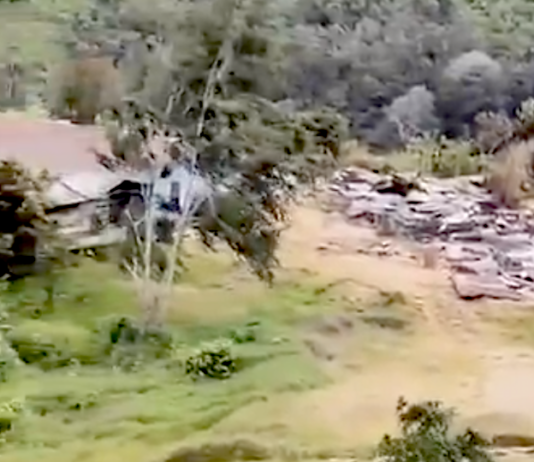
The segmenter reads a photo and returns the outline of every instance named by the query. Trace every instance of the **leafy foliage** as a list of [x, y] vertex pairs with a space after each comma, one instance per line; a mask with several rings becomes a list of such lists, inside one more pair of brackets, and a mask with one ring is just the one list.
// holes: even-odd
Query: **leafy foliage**
[[475, 119], [476, 129], [476, 144], [479, 151], [483, 153], [493, 153], [496, 148], [500, 146], [503, 140], [508, 139], [512, 136], [515, 128], [513, 121], [503, 112], [496, 113], [492, 112], [482, 112], [477, 115]]
[[21, 165], [13, 161], [0, 161], [0, 233], [1, 237], [0, 248], [0, 274], [4, 275], [8, 273], [14, 276], [23, 275], [36, 270], [35, 264], [38, 250], [45, 258], [41, 259], [42, 263], [48, 262], [53, 263], [59, 260], [59, 251], [61, 247], [55, 235], [54, 227], [46, 215], [47, 204], [44, 192], [50, 183], [50, 177], [46, 172], [42, 172], [38, 175], [34, 175]]
[[[37, 22], [45, 31], [16, 39], [28, 25], [8, 27], [1, 55], [9, 70], [3, 80], [11, 101], [34, 101], [43, 79], [53, 88], [64, 86], [66, 94], [86, 86], [80, 93], [95, 95], [95, 81], [103, 82], [118, 70], [127, 93], [164, 112], [168, 107], [173, 124], [189, 129], [187, 136], [197, 132], [199, 119], [211, 116], [211, 104], [203, 104], [209, 99], [231, 99], [242, 93], [254, 94], [271, 101], [290, 99], [297, 109], [313, 109], [325, 105], [334, 107], [350, 120], [352, 134], [381, 147], [395, 146], [395, 133], [389, 120], [389, 109], [396, 99], [408, 95], [413, 87], [424, 86], [433, 96], [439, 128], [449, 137], [463, 137], [466, 130], [471, 136], [476, 114], [481, 111], [504, 112], [511, 117], [521, 102], [534, 94], [532, 39], [534, 32], [531, 19], [534, 11], [529, 0], [432, 0], [382, 1], [312, 0], [205, 0], [201, 2], [158, 0], [148, 3], [137, 0], [86, 0], [69, 7], [63, 2], [45, 2], [50, 11], [39, 2], [1, 2], [3, 18], [24, 17]], [[487, 68], [479, 85], [452, 78], [446, 69], [460, 63], [463, 72], [480, 61], [484, 54], [502, 69], [488, 81]], [[58, 47], [57, 43], [41, 44], [43, 36], [57, 38], [69, 58], [60, 73], [51, 72], [50, 63], [58, 60], [39, 51]], [[72, 69], [84, 67], [89, 62], [107, 62], [107, 72], [98, 72], [97, 78], [78, 75], [83, 85], [62, 85], [60, 81], [73, 79]], [[45, 95], [49, 107], [57, 108], [59, 90]], [[96, 97], [88, 100], [88, 108], [104, 100]], [[113, 95], [111, 79], [104, 94]]]
[[150, 6], [150, 11], [135, 2], [100, 2], [79, 37], [81, 42], [112, 41], [112, 37], [121, 37], [124, 54], [118, 65], [128, 98], [122, 106], [106, 118], [114, 159], [102, 159], [106, 165], [136, 168], [158, 168], [157, 175], [168, 166], [153, 161], [162, 158], [173, 164], [192, 165], [195, 173], [211, 185], [210, 199], [199, 205], [194, 225], [207, 245], [212, 247], [215, 241], [222, 240], [252, 267], [258, 276], [270, 282], [276, 262], [275, 252], [287, 194], [301, 181], [309, 182], [330, 172], [340, 152], [340, 147], [348, 132], [347, 120], [335, 111], [327, 108], [316, 108], [300, 111], [274, 101], [283, 95], [283, 82], [277, 74], [284, 65], [283, 56], [284, 44], [277, 40], [277, 34], [282, 28], [275, 14], [279, 5], [260, 0], [226, 1], [209, 0], [205, 2], [181, 2], [171, 8], [164, 0]]
[[196, 378], [228, 379], [236, 371], [236, 358], [232, 355], [231, 348], [231, 342], [224, 340], [220, 340], [209, 343], [203, 345], [186, 360], [185, 367], [186, 374]]
[[457, 141], [446, 138], [442, 136], [437, 139], [427, 137], [414, 141], [408, 146], [408, 150], [418, 157], [418, 171], [439, 177], [446, 178], [462, 175], [468, 175], [477, 174], [485, 171], [486, 166], [485, 157], [476, 151], [476, 147], [470, 141]]
[[67, 62], [59, 66], [55, 71], [51, 80], [51, 86], [48, 101], [48, 106], [52, 115], [62, 118], [68, 118], [78, 123], [94, 123], [97, 115], [107, 109], [119, 104], [121, 95], [120, 80], [120, 75], [113, 65], [111, 59], [92, 57], [87, 57]]
[[487, 450], [489, 443], [473, 430], [468, 429], [463, 433], [455, 435], [450, 435], [450, 428], [453, 415], [451, 411], [443, 408], [439, 402], [426, 402], [419, 404], [409, 404], [401, 398], [398, 403], [397, 414], [401, 432], [401, 436], [396, 438], [386, 434], [378, 446], [378, 455], [387, 462], [426, 462], [431, 460], [438, 462], [459, 462], [463, 461], [476, 462], [490, 462], [492, 458]]
[[169, 356], [173, 349], [174, 344], [172, 335], [164, 329], [157, 329], [150, 325], [141, 324], [138, 320], [127, 317], [122, 317], [118, 318], [111, 318], [103, 322], [100, 328], [100, 333], [102, 344], [102, 357], [110, 357], [113, 365], [120, 368], [130, 370], [140, 366], [146, 362], [164, 358]]

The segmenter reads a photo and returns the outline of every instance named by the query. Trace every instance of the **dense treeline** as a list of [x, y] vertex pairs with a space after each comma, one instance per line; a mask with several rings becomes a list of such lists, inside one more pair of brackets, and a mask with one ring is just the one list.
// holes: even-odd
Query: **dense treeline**
[[[105, 57], [125, 75], [123, 92], [140, 95], [153, 105], [166, 109], [172, 93], [180, 93], [180, 100], [171, 111], [176, 122], [184, 124], [183, 118], [197, 119], [199, 95], [224, 44], [232, 55], [222, 72], [225, 99], [246, 93], [276, 102], [283, 101], [293, 109], [309, 109], [321, 106], [333, 107], [349, 119], [352, 135], [381, 148], [397, 147], [414, 135], [422, 133], [440, 133], [450, 137], [472, 136], [477, 114], [488, 111], [513, 115], [522, 101], [534, 94], [534, 59], [531, 48], [534, 37], [534, 27], [529, 19], [534, 13], [534, 8], [527, 0], [505, 1], [405, 0], [297, 0], [257, 1], [205, 0], [194, 2], [183, 0], [158, 0], [149, 4], [136, 0], [93, 0], [92, 6], [72, 18], [72, 32], [65, 42], [74, 57]], [[109, 79], [106, 97], [93, 97], [99, 86], [86, 76], [78, 80], [92, 96], [79, 98], [91, 101], [90, 113], [102, 109], [99, 104], [109, 105], [117, 94], [113, 72], [105, 72], [93, 62], [97, 79]], [[59, 113], [64, 112], [64, 102], [73, 103], [71, 81], [66, 96], [59, 93]], [[52, 109], [58, 106], [57, 87], [51, 102]]]

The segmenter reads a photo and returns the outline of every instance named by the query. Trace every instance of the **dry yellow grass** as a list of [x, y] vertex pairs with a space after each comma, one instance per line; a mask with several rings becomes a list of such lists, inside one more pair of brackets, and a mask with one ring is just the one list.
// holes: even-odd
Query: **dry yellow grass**
[[522, 142], [510, 146], [498, 154], [491, 167], [488, 180], [488, 186], [496, 198], [503, 204], [510, 207], [517, 207], [526, 196], [531, 183], [531, 177], [530, 173], [532, 161], [532, 144], [527, 142]]

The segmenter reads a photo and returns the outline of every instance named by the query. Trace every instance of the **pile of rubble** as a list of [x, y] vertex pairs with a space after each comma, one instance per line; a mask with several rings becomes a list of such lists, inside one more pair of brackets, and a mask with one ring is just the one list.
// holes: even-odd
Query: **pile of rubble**
[[330, 188], [341, 201], [344, 214], [351, 221], [366, 221], [376, 226], [381, 233], [401, 235], [410, 239], [436, 246], [441, 250], [451, 270], [451, 277], [458, 295], [466, 300], [483, 297], [518, 299], [528, 295], [534, 295], [534, 214], [526, 210], [513, 210], [501, 207], [493, 200], [491, 195], [473, 179], [456, 179], [448, 180], [426, 179], [414, 183], [396, 177], [386, 178], [368, 171], [357, 169], [350, 169], [338, 173]]

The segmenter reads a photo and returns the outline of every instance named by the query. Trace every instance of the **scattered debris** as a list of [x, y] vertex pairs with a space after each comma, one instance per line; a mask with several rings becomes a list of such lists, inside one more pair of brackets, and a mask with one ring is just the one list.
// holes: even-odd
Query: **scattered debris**
[[[402, 236], [425, 245], [423, 260], [424, 266], [430, 268], [436, 267], [439, 256], [443, 254], [451, 272], [452, 284], [460, 298], [473, 299], [484, 297], [519, 300], [529, 292], [534, 293], [534, 212], [527, 210], [517, 210], [502, 207], [494, 201], [491, 193], [481, 187], [481, 179], [469, 177], [445, 180], [431, 179], [420, 179], [416, 182], [398, 177], [384, 178], [377, 174], [356, 168], [352, 168], [338, 173], [330, 188], [340, 199], [341, 209], [348, 220], [355, 223], [367, 222], [375, 227], [380, 236]], [[385, 245], [382, 251], [377, 251], [378, 255], [384, 256], [391, 255], [390, 245]]]

